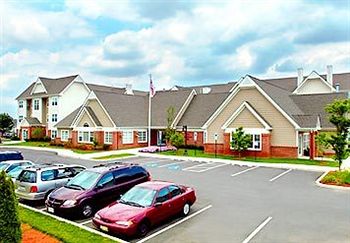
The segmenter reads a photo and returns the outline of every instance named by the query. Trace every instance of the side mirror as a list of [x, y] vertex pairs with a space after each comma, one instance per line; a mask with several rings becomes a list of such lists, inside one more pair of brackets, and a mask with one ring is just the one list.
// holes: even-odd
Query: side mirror
[[101, 183], [99, 186], [98, 184], [95, 188], [95, 190], [99, 190], [103, 188], [103, 185]]
[[160, 202], [156, 202], [154, 205], [154, 207], [158, 207], [162, 206], [162, 203]]

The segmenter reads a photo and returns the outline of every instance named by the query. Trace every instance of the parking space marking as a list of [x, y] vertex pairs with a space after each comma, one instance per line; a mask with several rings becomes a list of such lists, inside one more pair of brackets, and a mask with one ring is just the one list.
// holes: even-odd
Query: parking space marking
[[196, 171], [197, 172], [203, 172], [214, 169], [220, 167], [227, 165], [229, 164], [224, 163], [222, 164], [221, 164], [214, 166], [210, 167], [206, 167], [202, 170]]
[[235, 173], [231, 175], [233, 177], [247, 172], [255, 169], [259, 168], [259, 166], [256, 166], [249, 168], [245, 170]]
[[179, 161], [181, 162], [176, 162], [163, 165], [159, 166], [159, 168], [167, 167], [172, 166], [173, 166], [177, 165], [192, 162], [190, 161]]
[[261, 231], [264, 226], [268, 224], [266, 223], [269, 223], [272, 218], [273, 217], [269, 217], [255, 229], [242, 243], [247, 243], [260, 231]]
[[291, 171], [292, 171], [292, 169], [288, 169], [290, 170], [285, 171], [271, 179], [268, 181], [273, 182], [275, 180], [288, 173]]
[[92, 219], [89, 219], [89, 220], [79, 223], [83, 225], [93, 222], [92, 221]]
[[[181, 170], [186, 171], [195, 172], [199, 173], [214, 169], [222, 166], [229, 165], [225, 163], [209, 162], [204, 162], [206, 163], [201, 163], [193, 166], [187, 167]], [[197, 162], [195, 161], [194, 161], [192, 162]]]
[[138, 243], [142, 243], [147, 241], [155, 237], [172, 228], [190, 219], [207, 210], [211, 208], [212, 206], [211, 204], [200, 210], [176, 222], [175, 223], [164, 228], [159, 231], [155, 232], [155, 233], [148, 236], [144, 238], [139, 241], [136, 242]]

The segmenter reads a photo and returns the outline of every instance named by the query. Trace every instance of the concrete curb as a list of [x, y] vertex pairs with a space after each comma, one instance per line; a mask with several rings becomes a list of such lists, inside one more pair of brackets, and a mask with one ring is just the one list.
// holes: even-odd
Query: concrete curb
[[336, 190], [350, 191], [350, 187], [345, 187], [341, 186], [331, 185], [324, 184], [320, 182], [328, 173], [329, 171], [328, 172], [324, 172], [315, 182], [317, 186], [324, 188], [326, 188]]
[[124, 243], [130, 243], [128, 242], [123, 240], [104, 233], [96, 230], [94, 229], [69, 220], [51, 214], [37, 209], [21, 203], [19, 203], [19, 205], [27, 209], [31, 210], [35, 212], [40, 213], [46, 216], [48, 216], [62, 222], [73, 225], [82, 229], [90, 232], [112, 240], [117, 242]]

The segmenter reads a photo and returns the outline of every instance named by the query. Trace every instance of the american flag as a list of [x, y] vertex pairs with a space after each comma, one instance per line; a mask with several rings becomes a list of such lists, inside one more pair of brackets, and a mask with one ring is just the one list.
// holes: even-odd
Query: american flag
[[152, 98], [155, 94], [156, 93], [155, 88], [153, 84], [152, 78], [150, 74], [150, 95]]

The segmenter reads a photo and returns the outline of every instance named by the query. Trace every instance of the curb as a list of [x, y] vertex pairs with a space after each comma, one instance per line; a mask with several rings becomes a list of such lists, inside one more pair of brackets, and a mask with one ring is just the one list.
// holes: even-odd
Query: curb
[[122, 243], [130, 243], [128, 242], [118, 238], [104, 233], [96, 230], [92, 228], [88, 227], [66, 219], [51, 214], [37, 209], [21, 203], [19, 203], [20, 206], [27, 209], [31, 210], [35, 212], [40, 213], [46, 216], [48, 216], [62, 222], [70, 224], [82, 229], [101, 236], [107, 238], [108, 238], [114, 241]]
[[326, 171], [328, 172], [325, 172], [315, 181], [316, 185], [320, 187], [325, 188], [336, 190], [350, 191], [350, 187], [345, 187], [341, 186], [331, 185], [324, 184], [320, 182], [328, 173], [330, 171]]

